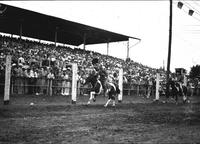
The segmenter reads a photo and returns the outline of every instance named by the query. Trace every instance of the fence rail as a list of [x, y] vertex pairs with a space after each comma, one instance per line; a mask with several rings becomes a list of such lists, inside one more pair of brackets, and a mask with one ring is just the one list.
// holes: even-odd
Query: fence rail
[[[66, 80], [62, 79], [57, 79], [37, 78], [17, 77], [12, 76], [11, 79], [10, 94], [13, 95], [41, 95], [39, 94], [48, 95], [58, 95], [71, 95], [72, 91], [72, 80], [70, 79]], [[142, 84], [124, 83], [123, 84], [123, 94], [124, 96], [129, 95], [135, 95], [139, 96], [148, 94], [148, 91], [151, 91], [151, 95], [155, 93], [155, 89], [154, 87]], [[83, 84], [79, 81], [77, 81], [77, 95], [79, 96], [89, 94], [89, 92], [90, 86], [83, 86]], [[3, 77], [1, 77], [0, 80], [0, 94], [2, 94], [3, 96], [5, 83]]]

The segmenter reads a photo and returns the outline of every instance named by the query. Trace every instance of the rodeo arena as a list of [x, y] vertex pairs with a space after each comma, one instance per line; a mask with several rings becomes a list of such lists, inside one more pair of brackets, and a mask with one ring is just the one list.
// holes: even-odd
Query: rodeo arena
[[[85, 46], [91, 44], [99, 44], [103, 43], [107, 44], [107, 50], [109, 47], [109, 43], [116, 42], [127, 41], [127, 52], [129, 49], [129, 40], [132, 39], [140, 41], [143, 39], [124, 35], [66, 20], [59, 18], [4, 4], [0, 4], [0, 85], [0, 144], [52, 143], [64, 144], [73, 143], [98, 144], [108, 143], [200, 143], [200, 83], [198, 78], [193, 80], [188, 77], [187, 72], [184, 68], [176, 68], [175, 73], [170, 73], [168, 82], [167, 79], [167, 72], [164, 68], [156, 69], [134, 61], [129, 58], [125, 60], [115, 57], [101, 54], [97, 52], [86, 50]], [[44, 40], [54, 42], [50, 44], [39, 41]], [[35, 38], [37, 41], [22, 38], [24, 37]], [[83, 49], [77, 47], [83, 44]], [[170, 88], [167, 92], [167, 84]], [[76, 46], [71, 48], [69, 45]], [[63, 45], [56, 45], [60, 43]]]

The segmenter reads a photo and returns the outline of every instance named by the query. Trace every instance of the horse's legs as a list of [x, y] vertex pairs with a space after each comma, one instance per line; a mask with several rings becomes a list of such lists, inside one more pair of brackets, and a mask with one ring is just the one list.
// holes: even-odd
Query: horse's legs
[[183, 92], [183, 103], [186, 103], [187, 101], [187, 97]]
[[187, 101], [187, 89], [183, 86], [181, 84], [181, 88], [180, 88], [183, 99], [183, 103], [186, 103]]
[[177, 88], [173, 91], [176, 91], [174, 92], [176, 104], [178, 104], [178, 98], [180, 94], [179, 90], [180, 92], [180, 88], [175, 87]]
[[113, 102], [112, 106], [115, 106], [115, 100], [113, 100]]
[[104, 107], [108, 107], [107, 106], [112, 99], [108, 99], [108, 100], [104, 106]]
[[96, 100], [96, 98], [97, 94], [95, 93], [94, 92], [93, 96], [94, 97], [92, 98], [94, 103]]
[[175, 97], [175, 103], [178, 104], [178, 94], [176, 94]]
[[115, 100], [113, 99], [108, 99], [108, 100], [104, 106], [104, 107], [108, 107], [106, 106], [112, 101], [113, 101], [112, 106], [113, 106], [117, 105], [115, 104]]
[[110, 92], [108, 93], [109, 97], [108, 100], [104, 106], [104, 107], [108, 107], [106, 106], [108, 105], [110, 101], [114, 101], [113, 102], [112, 106], [115, 106], [115, 94], [113, 94]]
[[95, 92], [90, 92], [90, 97], [87, 104], [90, 104], [92, 99], [94, 99], [94, 96]]
[[106, 97], [108, 92], [108, 90], [106, 86], [105, 87], [105, 83], [106, 82], [102, 83], [103, 92], [103, 96]]

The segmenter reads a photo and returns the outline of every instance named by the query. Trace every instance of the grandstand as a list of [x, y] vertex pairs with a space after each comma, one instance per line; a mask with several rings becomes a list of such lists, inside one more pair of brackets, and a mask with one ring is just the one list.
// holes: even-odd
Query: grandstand
[[[124, 71], [124, 83], [129, 83], [124, 85], [124, 90], [132, 87], [136, 90], [135, 86], [129, 86], [129, 84], [136, 85], [144, 85], [143, 90], [146, 90], [146, 86], [150, 77], [154, 82], [158, 70], [141, 64], [132, 60], [124, 60], [114, 57], [100, 54], [96, 52], [78, 48], [73, 48], [63, 45], [65, 44], [74, 45], [75, 47], [81, 44], [87, 45], [88, 44], [94, 44], [129, 40], [129, 38], [138, 39], [139, 41], [139, 38], [132, 37], [120, 34], [85, 25], [46, 15], [7, 5], [2, 4], [0, 5], [6, 7], [6, 11], [1, 14], [0, 29], [1, 32], [10, 34], [10, 36], [0, 35], [0, 54], [1, 86], [4, 86], [5, 70], [5, 59], [7, 54], [12, 54], [11, 89], [11, 94], [49, 94], [49, 79], [54, 79], [52, 88], [53, 90], [53, 94], [65, 94], [62, 92], [64, 78], [64, 74], [68, 74], [68, 80], [70, 83], [71, 75], [71, 68], [69, 65], [72, 63], [77, 63], [78, 67], [79, 87], [81, 84], [89, 74], [92, 66], [91, 62], [94, 57], [98, 58], [100, 62], [108, 71], [110, 74], [122, 67]], [[46, 44], [39, 41], [33, 41], [21, 38], [23, 36], [43, 40], [52, 41], [54, 44]], [[56, 43], [62, 43], [64, 44], [57, 47]], [[70, 91], [71, 86], [68, 82], [67, 86]], [[14, 38], [13, 35], [18, 35], [18, 38]], [[53, 74], [53, 78], [47, 76]], [[125, 93], [130, 95], [131, 91]], [[3, 93], [3, 88], [1, 88], [1, 93]], [[161, 69], [161, 73], [165, 72]], [[81, 90], [78, 91], [81, 95]], [[142, 92], [138, 92], [137, 93], [138, 95]], [[141, 93], [145, 94], [146, 92]]]

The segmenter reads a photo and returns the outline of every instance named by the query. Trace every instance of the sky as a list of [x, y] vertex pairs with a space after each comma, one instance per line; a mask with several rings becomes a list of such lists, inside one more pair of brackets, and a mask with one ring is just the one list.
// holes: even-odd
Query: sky
[[[3, 3], [14, 6], [30, 10], [76, 22], [88, 25], [95, 27], [141, 39], [141, 41], [131, 39], [129, 42], [129, 57], [134, 61], [154, 68], [167, 67], [169, 32], [169, 1], [137, 1], [132, 1], [0, 1]], [[173, 0], [173, 17], [172, 36], [171, 59], [170, 71], [174, 72], [176, 68], [184, 68], [189, 72], [192, 66], [200, 64], [200, 40], [199, 42], [200, 34], [200, 1], [192, 0], [189, 1], [185, 0], [180, 0], [184, 4], [181, 10], [177, 6], [178, 0]], [[127, 42], [109, 43], [109, 55], [121, 58], [126, 60], [127, 54]], [[91, 50], [105, 54], [107, 53], [107, 44], [101, 44], [99, 45], [86, 45], [86, 50]], [[192, 17], [187, 14], [189, 9], [193, 9], [195, 12]]]

